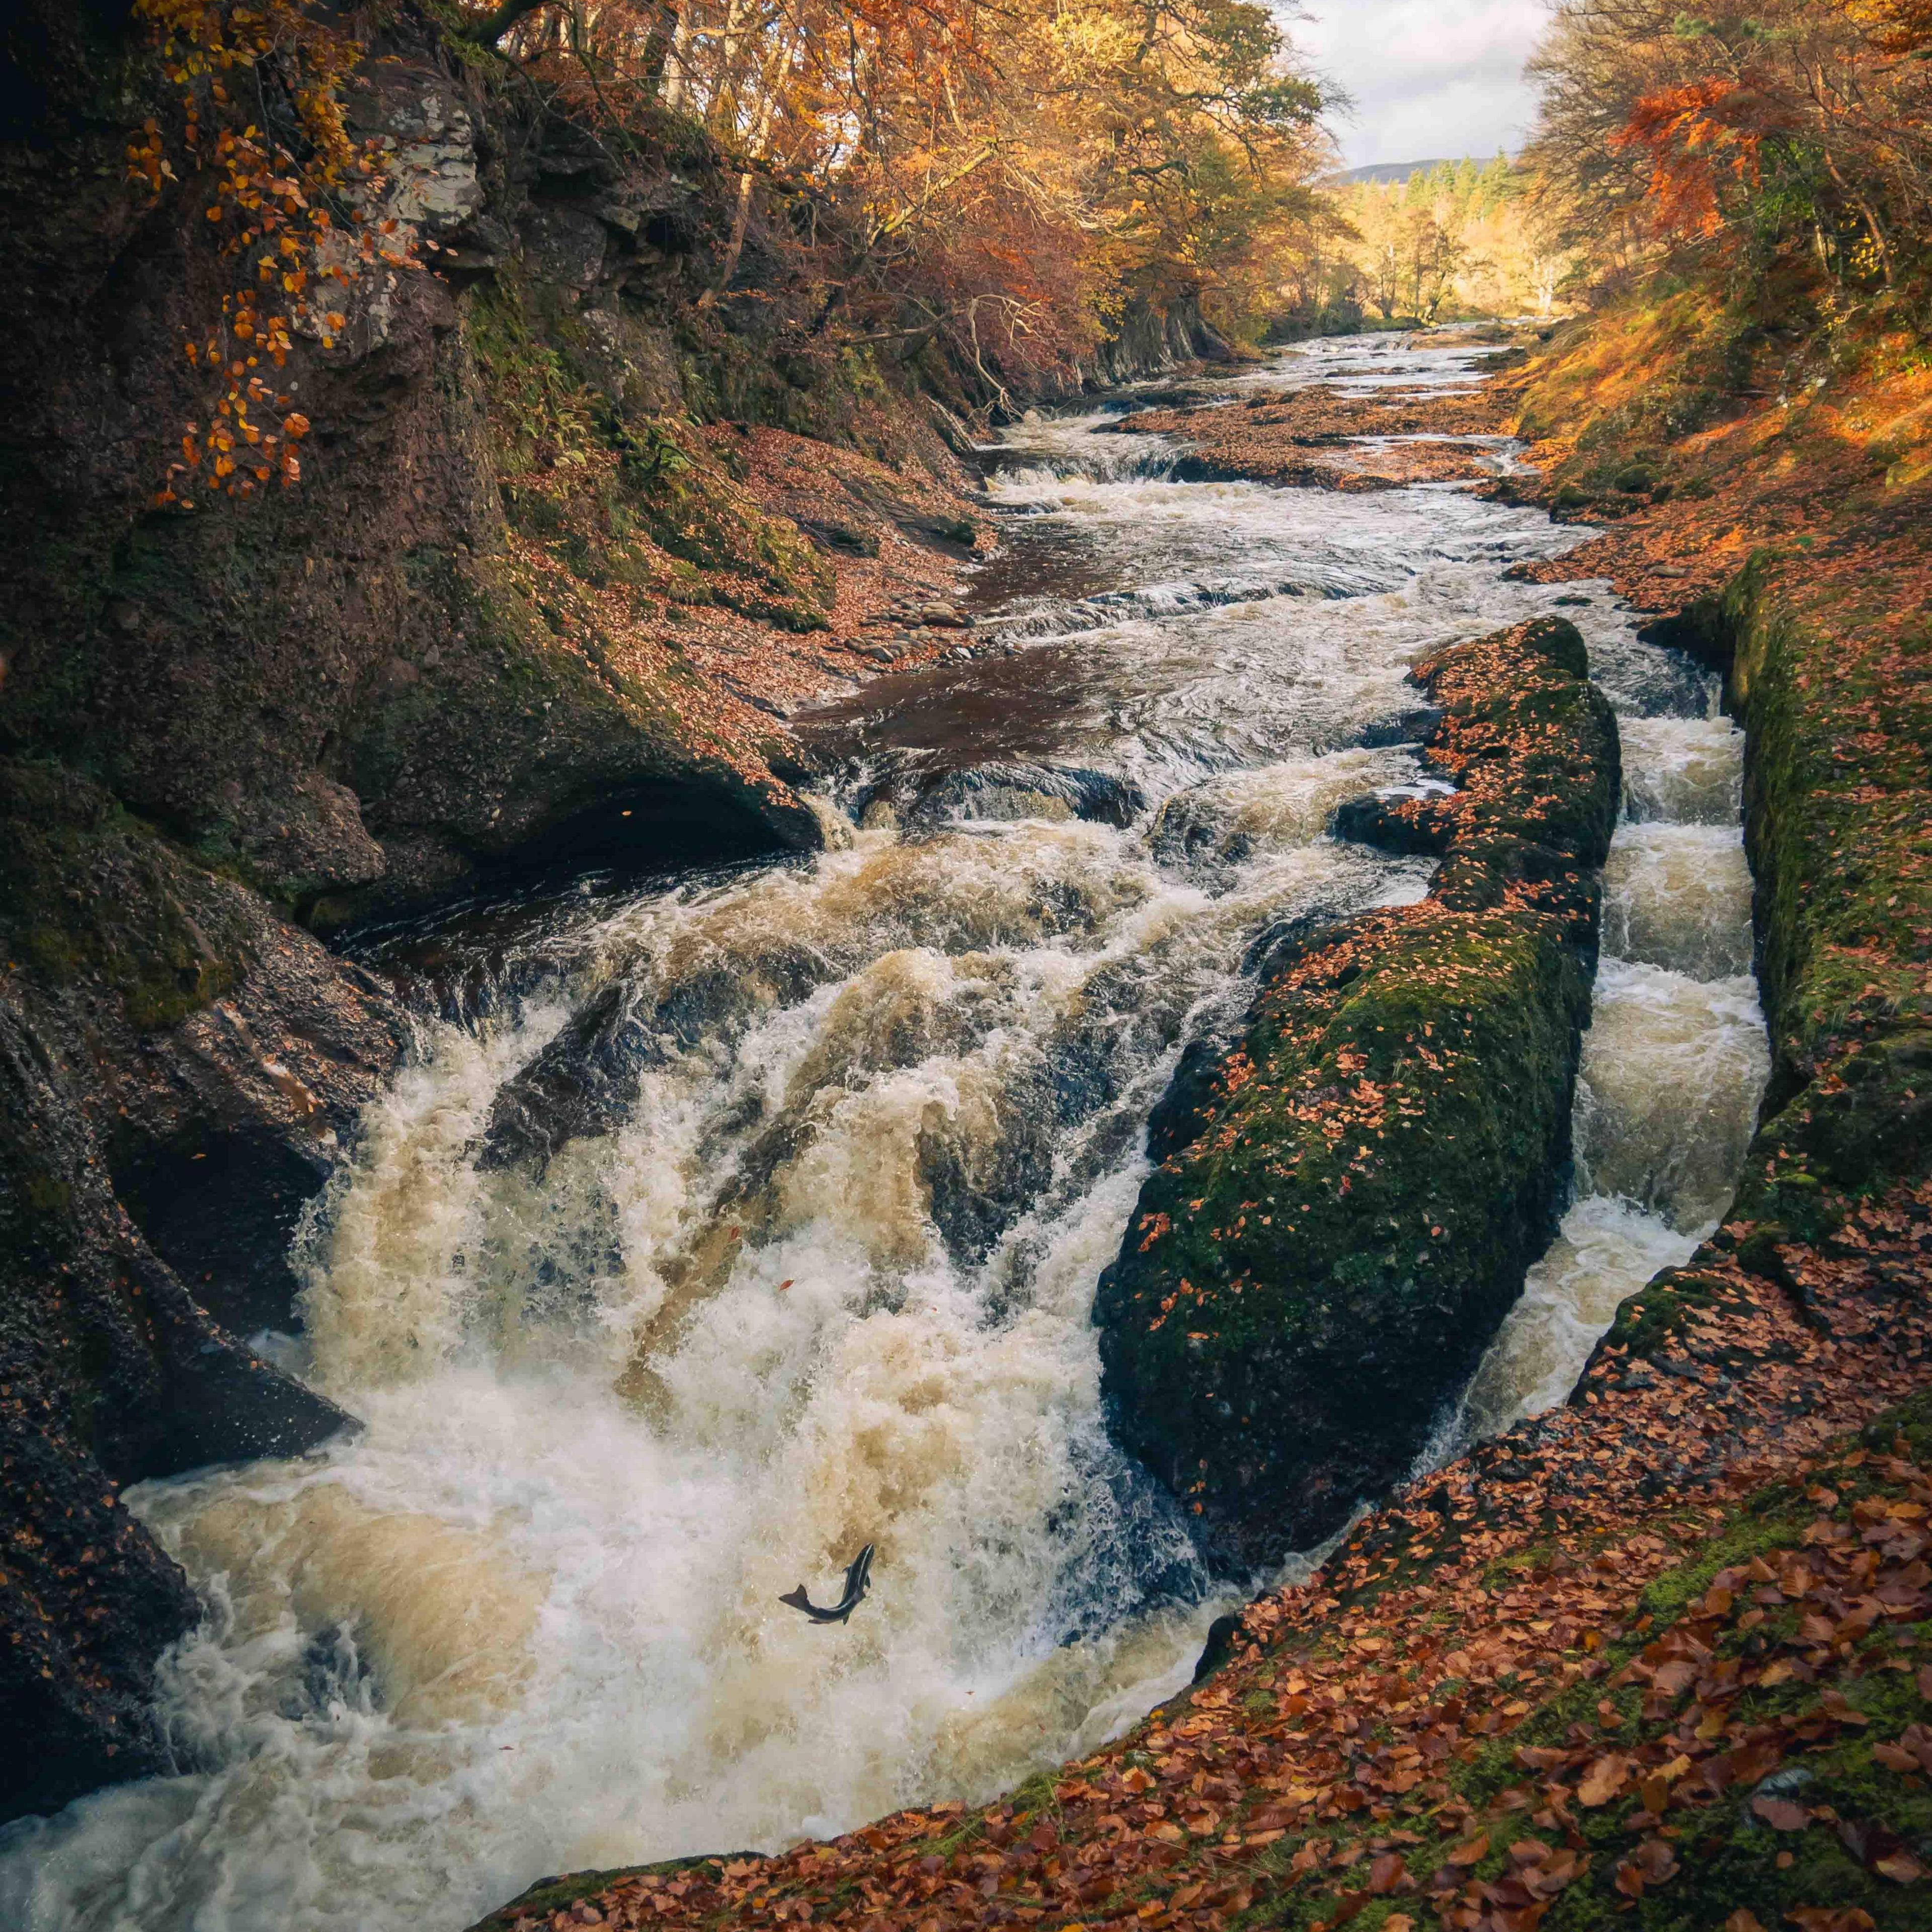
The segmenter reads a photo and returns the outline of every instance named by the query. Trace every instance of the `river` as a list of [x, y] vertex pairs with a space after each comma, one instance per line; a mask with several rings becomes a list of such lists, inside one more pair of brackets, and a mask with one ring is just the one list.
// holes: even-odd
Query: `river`
[[[1696, 666], [1645, 644], [1604, 584], [1538, 586], [1505, 575], [1588, 534], [1450, 484], [1353, 494], [1172, 479], [1174, 448], [1092, 413], [1018, 425], [989, 458], [1004, 546], [978, 578], [972, 656], [882, 680], [798, 723], [837, 778], [824, 804], [832, 850], [620, 890], [593, 880], [530, 910], [423, 1036], [299, 1239], [304, 1331], [266, 1343], [368, 1425], [317, 1456], [142, 1485], [127, 1498], [196, 1580], [208, 1618], [165, 1665], [161, 1697], [182, 1774], [105, 1792], [0, 1835], [0, 1922], [43, 1929], [459, 1928], [544, 1872], [788, 1843], [920, 1801], [979, 1798], [1104, 1739], [1185, 1682], [1208, 1622], [1241, 1595], [1205, 1575], [1166, 1501], [1106, 1442], [1090, 1309], [1145, 1172], [1142, 1129], [1186, 1040], [1237, 1018], [1253, 992], [1242, 962], [1279, 922], [1419, 896], [1428, 867], [1329, 839], [1332, 808], [1363, 790], [1420, 784], [1407, 667], [1434, 647], [1563, 604], [1623, 726], [1627, 806], [1607, 869], [1605, 946], [1577, 1101], [1578, 1198], [1435, 1448], [1438, 1456], [1562, 1397], [1621, 1298], [1689, 1251], [1728, 1197], [1766, 1071], [1739, 826], [1740, 742]], [[1448, 334], [1310, 344], [1226, 385], [1455, 388], [1481, 380], [1482, 344]], [[848, 1626], [812, 1626], [776, 1600], [802, 1580], [823, 1599], [865, 1541], [878, 1545], [872, 1594]]]

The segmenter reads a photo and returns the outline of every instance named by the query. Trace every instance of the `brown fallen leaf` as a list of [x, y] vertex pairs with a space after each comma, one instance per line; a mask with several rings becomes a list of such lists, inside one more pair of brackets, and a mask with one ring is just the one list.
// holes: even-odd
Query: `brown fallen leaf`
[[1739, 1907], [1724, 1923], [1720, 1932], [1766, 1932], [1766, 1929], [1748, 1908]]
[[1910, 1852], [1903, 1849], [1875, 1861], [1872, 1869], [1892, 1881], [1902, 1884], [1914, 1882], [1927, 1876], [1927, 1868]]
[[1812, 1821], [1810, 1809], [1784, 1799], [1761, 1796], [1753, 1798], [1751, 1808], [1755, 1815], [1776, 1831], [1786, 1832], [1802, 1831]]
[[1390, 1851], [1376, 1856], [1370, 1868], [1369, 1890], [1372, 1896], [1382, 1896], [1395, 1888], [1407, 1876], [1406, 1864], [1400, 1854]]
[[1588, 1767], [1578, 1786], [1577, 1796], [1580, 1802], [1589, 1809], [1598, 1808], [1610, 1801], [1623, 1787], [1628, 1774], [1628, 1764], [1624, 1758], [1613, 1754], [1599, 1758]]
[[1656, 1837], [1646, 1839], [1630, 1856], [1629, 1861], [1640, 1871], [1647, 1886], [1662, 1885], [1674, 1877], [1680, 1868], [1674, 1849], [1667, 1840]]
[[1488, 1852], [1490, 1842], [1486, 1833], [1478, 1833], [1476, 1836], [1452, 1848], [1446, 1855], [1446, 1862], [1451, 1865], [1466, 1868], [1476, 1865]]

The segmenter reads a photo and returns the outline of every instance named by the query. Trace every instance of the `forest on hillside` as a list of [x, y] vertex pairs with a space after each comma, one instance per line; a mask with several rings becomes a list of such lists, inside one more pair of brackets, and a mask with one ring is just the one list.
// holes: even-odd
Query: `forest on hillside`
[[[807, 362], [861, 352], [890, 371], [937, 354], [993, 399], [1076, 378], [1132, 310], [1192, 305], [1234, 343], [1356, 324], [1566, 310], [1654, 271], [1781, 277], [1822, 327], [1910, 302], [1920, 283], [1932, 167], [1932, 14], [1920, 0], [1742, 0], [1690, 13], [1658, 0], [1564, 0], [1532, 66], [1543, 109], [1522, 157], [1442, 164], [1400, 182], [1330, 185], [1334, 110], [1275, 12], [1245, 0], [508, 0], [495, 8], [440, 0], [440, 11], [470, 58], [579, 124], [603, 158], [646, 178], [702, 164], [728, 176], [730, 214], [690, 295], [700, 310], [723, 307]], [[408, 239], [411, 185], [345, 121], [342, 86], [374, 17], [369, 8], [322, 11], [286, 0], [140, 0], [178, 96], [129, 148], [130, 174], [153, 196], [186, 178], [207, 191], [206, 242], [231, 261], [232, 287], [188, 356], [214, 375], [206, 436], [191, 432], [174, 478], [208, 468], [231, 491], [299, 474], [300, 412], [275, 400], [248, 350], [281, 366], [293, 328], [329, 334], [338, 288], [382, 254], [420, 268]], [[236, 440], [260, 460], [231, 463]]]

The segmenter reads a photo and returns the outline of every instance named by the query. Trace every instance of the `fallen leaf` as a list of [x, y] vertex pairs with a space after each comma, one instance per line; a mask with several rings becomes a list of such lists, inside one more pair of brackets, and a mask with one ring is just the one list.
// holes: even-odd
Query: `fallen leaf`
[[1776, 1831], [1787, 1832], [1802, 1830], [1812, 1821], [1810, 1809], [1779, 1798], [1759, 1796], [1753, 1798], [1751, 1808], [1755, 1815]]
[[1875, 1861], [1873, 1868], [1882, 1876], [1900, 1884], [1912, 1883], [1927, 1876], [1927, 1868], [1908, 1851], [1902, 1850]]
[[1446, 1855], [1446, 1861], [1449, 1864], [1466, 1868], [1478, 1864], [1488, 1851], [1490, 1841], [1486, 1833], [1479, 1833], [1474, 1837], [1452, 1848]]
[[1626, 1760], [1612, 1754], [1598, 1759], [1588, 1768], [1577, 1789], [1578, 1801], [1586, 1808], [1594, 1808], [1606, 1804], [1622, 1789], [1629, 1771]]
[[1669, 1842], [1659, 1837], [1646, 1839], [1630, 1856], [1630, 1862], [1637, 1866], [1647, 1885], [1660, 1885], [1668, 1882], [1680, 1869], [1675, 1851]]
[[1394, 1889], [1407, 1875], [1405, 1863], [1400, 1854], [1388, 1851], [1376, 1857], [1370, 1868], [1369, 1889], [1372, 1895], [1382, 1896]]
[[1724, 1923], [1720, 1932], [1766, 1932], [1766, 1929], [1748, 1908], [1738, 1907]]

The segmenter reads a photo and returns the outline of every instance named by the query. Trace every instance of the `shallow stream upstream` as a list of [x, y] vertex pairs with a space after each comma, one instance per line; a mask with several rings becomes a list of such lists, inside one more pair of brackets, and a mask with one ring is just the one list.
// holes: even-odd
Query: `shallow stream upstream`
[[[982, 1797], [1106, 1738], [1186, 1682], [1208, 1622], [1240, 1596], [1205, 1576], [1165, 1499], [1107, 1443], [1090, 1306], [1144, 1174], [1144, 1125], [1187, 1040], [1238, 1018], [1254, 991], [1244, 966], [1280, 922], [1419, 896], [1429, 868], [1329, 838], [1333, 807], [1364, 790], [1420, 783], [1408, 665], [1439, 645], [1564, 604], [1622, 718], [1628, 798], [1609, 868], [1605, 951], [1577, 1102], [1578, 1200], [1438, 1444], [1441, 1454], [1562, 1397], [1618, 1300], [1712, 1226], [1730, 1190], [1766, 1071], [1739, 826], [1740, 742], [1695, 666], [1646, 644], [1602, 584], [1540, 587], [1504, 575], [1588, 534], [1447, 484], [1354, 494], [1170, 479], [1174, 450], [1093, 414], [1016, 428], [993, 459], [1004, 548], [980, 574], [973, 656], [880, 682], [800, 724], [841, 777], [826, 808], [835, 850], [618, 891], [586, 885], [536, 914], [479, 999], [432, 1022], [301, 1239], [304, 1331], [273, 1346], [368, 1426], [317, 1456], [144, 1485], [128, 1497], [202, 1591], [206, 1623], [166, 1664], [163, 1699], [182, 1774], [106, 1792], [0, 1835], [0, 1924], [44, 1929], [459, 1928], [544, 1872], [787, 1843], [920, 1801]], [[1460, 388], [1480, 380], [1481, 347], [1442, 336], [1315, 344], [1232, 384]], [[848, 1626], [815, 1627], [776, 1600], [802, 1580], [822, 1601], [863, 1543], [877, 1544], [872, 1594]]]

